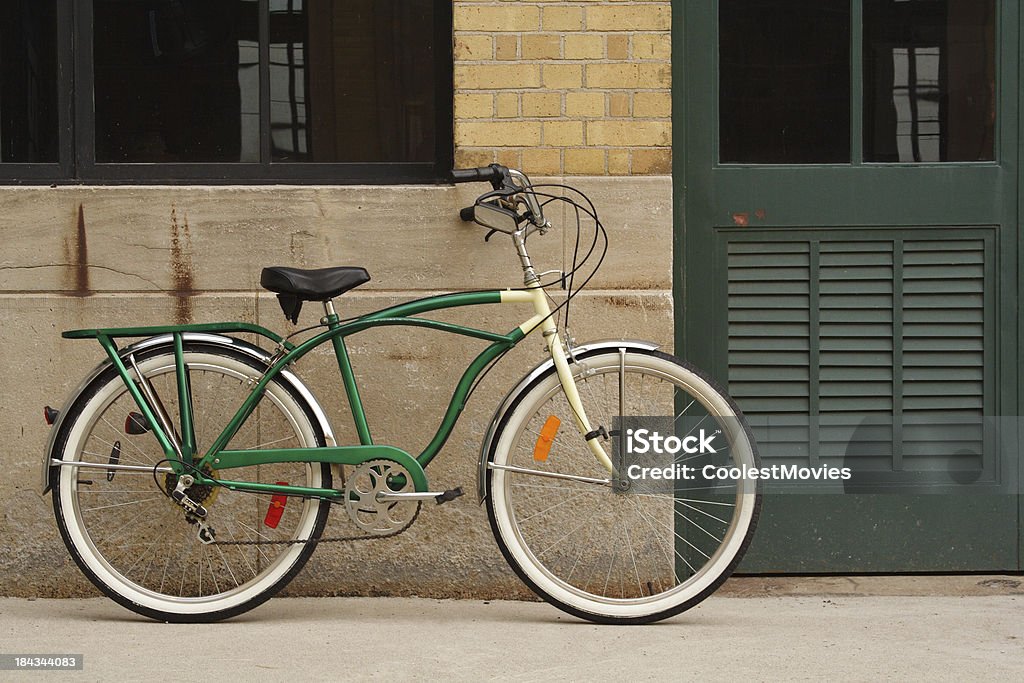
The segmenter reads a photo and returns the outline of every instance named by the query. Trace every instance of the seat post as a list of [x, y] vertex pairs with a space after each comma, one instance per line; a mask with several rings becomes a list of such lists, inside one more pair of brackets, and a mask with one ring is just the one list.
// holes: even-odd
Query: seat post
[[328, 299], [323, 302], [324, 306], [325, 314], [329, 317], [336, 316], [336, 312], [333, 304], [333, 300]]

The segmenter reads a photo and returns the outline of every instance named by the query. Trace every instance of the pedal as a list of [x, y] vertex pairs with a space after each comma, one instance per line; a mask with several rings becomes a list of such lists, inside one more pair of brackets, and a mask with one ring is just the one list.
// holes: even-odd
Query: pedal
[[440, 505], [453, 500], [464, 495], [463, 487], [456, 487], [437, 495], [435, 499], [437, 504]]

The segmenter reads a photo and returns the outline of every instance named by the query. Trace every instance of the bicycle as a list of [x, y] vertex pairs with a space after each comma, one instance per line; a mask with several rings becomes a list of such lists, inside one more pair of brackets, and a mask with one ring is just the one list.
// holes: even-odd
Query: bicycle
[[[65, 331], [65, 339], [96, 339], [107, 355], [58, 411], [47, 407], [44, 414], [52, 429], [43, 462], [43, 490], [50, 490], [60, 534], [75, 562], [97, 588], [124, 607], [151, 618], [179, 622], [213, 621], [234, 616], [264, 603], [296, 575], [319, 543], [388, 538], [410, 527], [424, 502], [447, 503], [463, 494], [461, 488], [431, 492], [425, 470], [444, 445], [472, 391], [493, 364], [532, 333], [540, 332], [550, 357], [527, 373], [498, 407], [482, 442], [476, 496], [485, 507], [498, 547], [518, 577], [540, 597], [576, 617], [604, 623], [646, 623], [672, 616], [700, 602], [722, 584], [743, 556], [756, 526], [760, 503], [756, 482], [651, 490], [635, 487], [621, 458], [624, 420], [638, 416], [667, 416], [677, 424], [713, 426], [726, 445], [685, 459], [757, 467], [757, 449], [738, 407], [710, 378], [688, 363], [660, 351], [656, 343], [621, 339], [577, 344], [566, 334], [571, 302], [598, 270], [608, 246], [607, 234], [590, 200], [570, 187], [533, 185], [523, 172], [496, 165], [452, 172], [454, 182], [489, 181], [492, 187], [459, 217], [510, 237], [525, 275], [522, 288], [452, 293], [410, 301], [355, 318], [340, 319], [332, 300], [371, 279], [363, 268], [264, 268], [260, 284], [277, 294], [285, 316], [296, 324], [304, 301], [323, 303], [321, 323], [284, 337], [256, 324], [236, 322]], [[347, 338], [372, 326], [419, 326], [489, 342], [463, 373], [433, 439], [418, 456], [373, 441], [348, 353]], [[332, 344], [359, 444], [339, 444], [321, 406], [291, 368], [312, 349]], [[568, 202], [577, 217], [572, 271], [536, 272], [527, 250], [527, 238], [549, 232], [543, 208], [552, 202]], [[431, 311], [484, 304], [532, 306], [532, 316], [506, 335], [418, 317]], [[333, 538], [322, 536], [331, 506], [342, 506], [359, 533]], [[252, 332], [275, 346], [272, 352], [232, 335]], [[583, 221], [595, 226], [589, 248], [580, 240]], [[565, 300], [555, 304], [547, 289], [562, 286]], [[116, 339], [144, 338], [119, 349]]]

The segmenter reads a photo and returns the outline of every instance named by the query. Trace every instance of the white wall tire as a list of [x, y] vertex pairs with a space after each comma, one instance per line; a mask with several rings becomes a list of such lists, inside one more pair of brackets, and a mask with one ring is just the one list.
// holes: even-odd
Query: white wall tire
[[[756, 485], [742, 481], [723, 499], [720, 491], [701, 501], [674, 493], [671, 500], [648, 500], [611, 493], [610, 489], [488, 468], [487, 506], [493, 532], [502, 552], [516, 573], [542, 598], [577, 617], [604, 623], [648, 623], [680, 613], [705, 599], [730, 575], [751, 541], [759, 512], [760, 500]], [[593, 426], [612, 426], [601, 406], [603, 393], [617, 395], [618, 375], [624, 369], [625, 386], [639, 394], [631, 404], [631, 414], [662, 414], [639, 412], [659, 403], [645, 394], [671, 394], [674, 403], [684, 391], [718, 422], [730, 444], [729, 456], [734, 464], [757, 467], [756, 447], [738, 408], [714, 383], [690, 365], [664, 353], [628, 351], [623, 358], [615, 348], [583, 355], [573, 367], [584, 407]], [[499, 421], [488, 462], [601, 478], [608, 474], [599, 468], [568, 417], [563, 415], [559, 438], [568, 438], [551, 452], [552, 463], [529, 462], [538, 424], [549, 414], [566, 413], [564, 397], [553, 370], [537, 378]], [[684, 520], [687, 514], [700, 520]]]
[[[321, 535], [330, 504], [320, 500], [289, 499], [276, 530], [260, 524], [271, 497], [230, 491], [219, 486], [210, 492], [208, 521], [219, 533], [218, 540], [261, 540], [260, 545], [201, 545], [181, 512], [159, 489], [152, 475], [118, 472], [108, 482], [106, 470], [56, 466], [53, 470], [53, 501], [58, 527], [70, 553], [84, 573], [102, 592], [134, 612], [162, 621], [212, 621], [237, 615], [264, 602], [292, 579], [313, 552], [315, 544], [267, 544], [271, 540], [304, 540]], [[55, 444], [54, 456], [61, 460], [101, 462], [117, 443], [123, 464], [155, 465], [163, 456], [151, 435], [128, 436], [122, 428], [127, 410], [138, 410], [113, 369], [103, 372], [69, 409]], [[198, 446], [207, 446], [236, 408], [261, 369], [255, 360], [226, 349], [187, 343], [184, 356], [192, 377]], [[325, 442], [308, 406], [283, 384], [271, 381], [259, 408], [228, 447], [251, 447], [273, 441], [275, 446], [314, 447]], [[332, 485], [328, 465], [296, 463], [219, 471], [218, 477], [252, 481], [288, 480], [292, 484], [319, 487]], [[136, 359], [141, 371], [153, 382], [173, 419], [177, 419], [173, 355], [169, 346], [148, 350]]]

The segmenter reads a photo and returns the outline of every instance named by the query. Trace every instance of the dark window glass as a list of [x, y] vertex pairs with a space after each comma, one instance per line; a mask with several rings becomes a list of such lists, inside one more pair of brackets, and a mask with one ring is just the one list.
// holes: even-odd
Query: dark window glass
[[58, 162], [56, 18], [56, 0], [3, 0], [0, 4], [0, 162]]
[[995, 62], [995, 0], [864, 0], [865, 115], [864, 160], [876, 162], [928, 162], [993, 160], [996, 113]]
[[720, 158], [722, 163], [838, 163], [850, 161], [850, 0], [719, 0], [720, 59], [719, 82]]
[[94, 43], [96, 162], [220, 162], [259, 161], [258, 3], [254, 0], [96, 0], [94, 4]]
[[[10, 163], [0, 177], [162, 181], [195, 178], [283, 181], [414, 182], [443, 178], [451, 165], [452, 3], [442, 0], [0, 0], [0, 162]], [[40, 164], [38, 169], [22, 169], [13, 163]]]
[[273, 161], [356, 162], [432, 161], [435, 157], [436, 73], [434, 49], [435, 25], [434, 0], [270, 0], [270, 60], [271, 120]]

